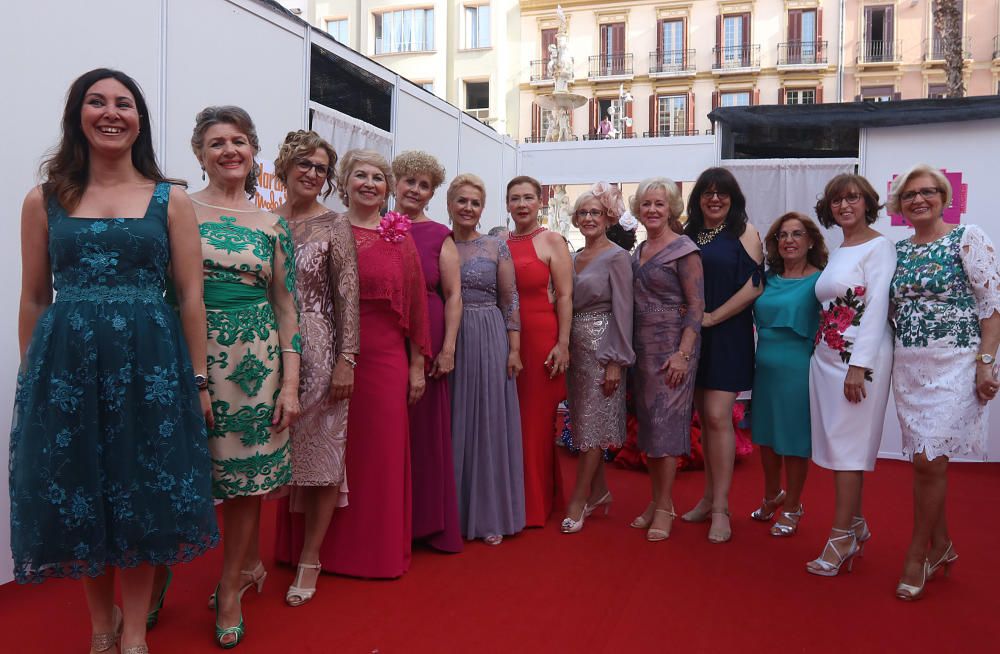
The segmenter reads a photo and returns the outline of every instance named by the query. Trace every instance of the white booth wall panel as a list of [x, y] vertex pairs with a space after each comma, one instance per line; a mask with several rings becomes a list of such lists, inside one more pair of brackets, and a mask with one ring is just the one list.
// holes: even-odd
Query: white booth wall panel
[[[120, 69], [136, 79], [143, 91], [151, 113], [155, 146], [160, 117], [159, 68], [161, 25], [159, 0], [104, 0], [98, 16], [115, 16], [114, 22], [96, 18], [92, 3], [61, 3], [56, 11], [50, 3], [28, 2], [5, 3], [0, 29], [0, 60], [5, 62], [2, 79], [5, 87], [19, 99], [5, 103], [3, 142], [8, 155], [0, 160], [0, 175], [4, 181], [0, 201], [0, 212], [5, 218], [9, 234], [19, 234], [19, 217], [24, 196], [38, 181], [37, 170], [44, 155], [59, 139], [66, 92], [75, 77], [98, 66]], [[0, 584], [13, 579], [9, 545], [9, 503], [7, 478], [10, 422], [19, 357], [17, 323], [20, 283], [20, 261], [19, 238], [6, 238], [0, 245], [0, 274], [5, 281], [0, 291], [0, 305], [4, 308], [0, 322], [0, 341], [6, 345], [0, 350], [0, 468], [4, 482], [0, 486]], [[121, 25], [137, 25], [143, 29], [122, 29]]]
[[580, 141], [556, 143], [522, 144], [520, 148], [520, 173], [535, 177], [545, 184], [588, 184], [600, 181], [637, 182], [648, 177], [663, 176], [679, 181], [695, 180], [704, 169], [716, 165], [717, 153], [714, 136], [687, 137], [625, 140], [611, 142], [601, 141]]
[[407, 82], [402, 82], [397, 89], [396, 123], [394, 129], [395, 155], [407, 150], [423, 150], [435, 156], [446, 170], [445, 182], [435, 193], [426, 211], [429, 217], [444, 224], [448, 223], [445, 195], [448, 183], [459, 172], [459, 141], [458, 124], [460, 111]]
[[506, 214], [503, 191], [507, 182], [502, 177], [502, 169], [504, 144], [502, 138], [489, 128], [470, 117], [463, 115], [460, 136], [460, 163], [461, 169], [456, 172], [476, 174], [483, 179], [487, 195], [480, 223], [480, 231], [485, 232], [495, 226], [504, 224]]
[[[968, 189], [967, 210], [961, 217], [961, 224], [973, 223], [982, 227], [995, 244], [1000, 244], [1000, 218], [995, 205], [997, 154], [1000, 150], [1000, 119], [896, 127], [863, 129], [860, 173], [870, 181], [883, 200], [887, 197], [889, 180], [917, 163], [925, 163], [952, 172], [959, 172]], [[893, 402], [890, 398], [880, 452], [880, 456], [901, 457], [901, 436]], [[990, 461], [1000, 461], [1000, 411], [994, 405], [990, 418], [988, 457]], [[884, 211], [874, 227], [895, 242], [911, 235], [913, 230], [902, 226], [892, 226]]]
[[287, 132], [303, 128], [308, 94], [303, 74], [305, 40], [302, 28], [293, 31], [271, 21], [268, 13], [258, 14], [237, 4], [223, 0], [169, 0], [167, 17], [166, 77], [169, 93], [166, 99], [167, 141], [161, 149], [168, 174], [188, 180], [191, 192], [203, 187], [200, 167], [191, 150], [190, 139], [196, 114], [209, 105], [238, 105], [249, 113], [256, 126], [261, 146], [259, 158], [272, 161]]

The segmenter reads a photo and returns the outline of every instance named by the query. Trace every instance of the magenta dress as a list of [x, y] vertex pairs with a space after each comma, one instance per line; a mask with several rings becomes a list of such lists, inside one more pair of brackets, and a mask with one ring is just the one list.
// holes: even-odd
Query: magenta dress
[[[419, 402], [409, 408], [412, 497], [412, 527], [414, 540], [424, 539], [433, 547], [444, 552], [460, 552], [464, 548], [459, 523], [452, 450], [449, 390], [447, 376], [435, 380], [428, 375], [424, 394]], [[444, 305], [439, 264], [442, 245], [451, 235], [451, 230], [444, 225], [431, 221], [413, 222], [410, 232], [416, 244], [425, 278], [432, 358], [437, 356], [443, 344], [445, 329]]]

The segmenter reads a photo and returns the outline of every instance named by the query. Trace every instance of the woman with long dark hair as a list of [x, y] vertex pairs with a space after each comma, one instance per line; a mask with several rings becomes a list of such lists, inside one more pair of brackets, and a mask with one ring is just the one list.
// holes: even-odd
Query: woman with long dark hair
[[[22, 213], [22, 285], [19, 316], [20, 366], [10, 449], [11, 539], [15, 578], [23, 584], [55, 577], [83, 577], [92, 627], [91, 652], [109, 652], [119, 641], [125, 654], [143, 654], [155, 565], [189, 561], [217, 543], [205, 425], [212, 421], [206, 377], [206, 330], [200, 270], [201, 253], [194, 211], [186, 194], [159, 171], [153, 152], [149, 111], [137, 83], [122, 72], [101, 68], [75, 79], [66, 98], [61, 142], [42, 166], [43, 184], [28, 193]], [[178, 297], [179, 316], [163, 301], [168, 270]], [[116, 575], [121, 579], [122, 611], [114, 605]]]
[[700, 175], [692, 191], [688, 204], [688, 222], [684, 231], [701, 249], [704, 277], [705, 312], [702, 321], [700, 357], [696, 379], [695, 405], [702, 424], [702, 442], [705, 458], [705, 487], [703, 497], [694, 508], [681, 517], [687, 522], [701, 522], [712, 519], [708, 539], [714, 543], [723, 543], [731, 538], [728, 499], [735, 458], [735, 436], [732, 420], [732, 411], [737, 395], [753, 386], [754, 346], [752, 304], [763, 291], [762, 269], [763, 251], [757, 230], [748, 223], [745, 198], [734, 176], [725, 168], [709, 168]]

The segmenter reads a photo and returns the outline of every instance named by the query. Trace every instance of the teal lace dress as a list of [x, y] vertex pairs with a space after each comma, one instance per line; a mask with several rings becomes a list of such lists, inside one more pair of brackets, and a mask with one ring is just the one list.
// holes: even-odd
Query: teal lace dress
[[219, 542], [211, 491], [211, 467], [194, 374], [177, 315], [164, 301], [164, 285], [170, 258], [167, 223], [170, 184], [159, 183], [143, 218], [86, 219], [70, 217], [51, 197], [48, 202], [49, 257], [54, 278], [55, 299], [38, 320], [18, 378], [10, 450], [11, 543], [15, 577], [21, 583], [42, 581], [50, 577], [98, 576], [108, 567], [129, 567], [144, 563], [171, 565], [193, 559]]

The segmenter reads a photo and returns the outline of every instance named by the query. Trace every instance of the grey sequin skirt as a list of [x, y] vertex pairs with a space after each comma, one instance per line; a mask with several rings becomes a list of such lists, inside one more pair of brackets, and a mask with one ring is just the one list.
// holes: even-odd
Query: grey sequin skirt
[[598, 348], [609, 325], [611, 314], [605, 311], [574, 314], [570, 338], [570, 365], [567, 375], [568, 396], [572, 438], [573, 445], [583, 451], [595, 448], [619, 447], [624, 443], [626, 432], [625, 376], [623, 371], [622, 382], [609, 398], [603, 394], [604, 367], [598, 362], [597, 354]]

